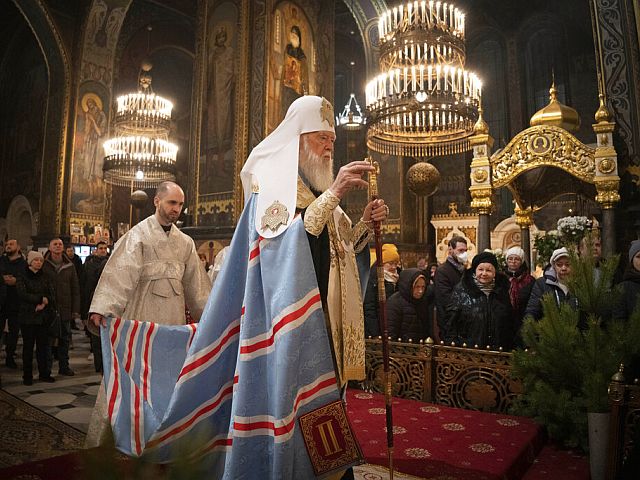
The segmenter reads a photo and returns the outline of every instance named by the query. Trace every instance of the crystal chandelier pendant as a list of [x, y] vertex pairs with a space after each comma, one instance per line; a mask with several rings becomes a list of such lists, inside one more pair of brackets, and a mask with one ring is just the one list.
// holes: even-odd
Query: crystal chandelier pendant
[[168, 139], [173, 104], [168, 100], [155, 94], [151, 87], [150, 62], [144, 62], [140, 70], [138, 91], [117, 97], [116, 113], [114, 123], [115, 136], [104, 142], [105, 157], [103, 169], [105, 182], [115, 185], [126, 186], [133, 188], [151, 188], [166, 180], [174, 180], [176, 171], [176, 159], [178, 147]]
[[366, 89], [366, 110], [370, 125], [367, 140], [368, 147], [377, 152], [392, 155], [422, 157], [454, 154], [470, 150], [469, 138], [477, 119], [481, 95], [481, 83], [477, 76], [465, 68], [466, 57], [464, 39], [465, 15], [451, 3], [415, 1], [387, 10], [380, 18], [378, 24], [380, 43], [380, 74], [368, 83]]

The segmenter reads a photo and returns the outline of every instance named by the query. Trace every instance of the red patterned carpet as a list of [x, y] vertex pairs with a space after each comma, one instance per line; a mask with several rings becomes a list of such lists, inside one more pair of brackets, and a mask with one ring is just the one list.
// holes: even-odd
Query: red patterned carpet
[[[527, 418], [470, 411], [396, 398], [393, 402], [394, 430], [394, 455], [395, 469], [400, 472], [428, 478], [446, 475], [448, 480], [505, 480], [522, 478], [543, 446], [542, 429], [534, 422]], [[384, 401], [382, 395], [366, 393], [358, 390], [349, 390], [347, 394], [347, 409], [349, 417], [367, 462], [379, 465], [386, 465], [386, 442]]]
[[572, 451], [564, 450], [559, 450], [547, 444], [542, 450], [531, 467], [526, 473], [522, 480], [590, 480], [590, 475], [589, 462], [588, 458], [581, 454]]

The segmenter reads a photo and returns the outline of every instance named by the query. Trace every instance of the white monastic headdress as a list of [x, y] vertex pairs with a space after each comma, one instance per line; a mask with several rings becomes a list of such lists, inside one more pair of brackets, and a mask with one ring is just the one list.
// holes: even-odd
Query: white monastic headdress
[[[264, 238], [271, 238], [278, 236], [291, 224], [295, 214], [298, 170], [299, 140], [301, 134], [318, 131], [328, 131], [335, 132], [333, 107], [325, 98], [316, 96], [304, 96], [295, 100], [290, 106], [284, 119], [277, 128], [252, 150], [240, 174], [246, 203], [254, 190], [259, 190], [255, 228]], [[278, 205], [277, 209], [284, 210], [289, 216], [272, 229], [263, 225], [263, 215]]]

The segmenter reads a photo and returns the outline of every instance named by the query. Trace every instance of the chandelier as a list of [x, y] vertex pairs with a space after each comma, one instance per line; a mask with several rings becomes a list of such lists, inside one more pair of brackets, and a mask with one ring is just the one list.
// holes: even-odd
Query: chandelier
[[174, 180], [176, 171], [176, 158], [178, 147], [169, 141], [170, 122], [173, 105], [170, 101], [155, 94], [151, 87], [151, 65], [148, 61], [143, 63], [140, 71], [137, 92], [118, 96], [114, 124], [115, 136], [104, 143], [105, 156], [103, 169], [105, 182], [116, 185], [140, 188], [151, 188], [166, 180]]
[[465, 69], [466, 54], [464, 41], [465, 15], [451, 4], [437, 1], [415, 1], [387, 10], [380, 18], [378, 24], [380, 43], [380, 74], [368, 83], [366, 89], [366, 107], [370, 125], [367, 141], [368, 147], [375, 151], [389, 155], [423, 157], [461, 153], [471, 149], [469, 139], [478, 116], [481, 94], [481, 82], [475, 74]]
[[351, 93], [349, 99], [342, 112], [336, 116], [336, 124], [343, 127], [348, 130], [358, 130], [366, 123], [366, 119], [363, 114], [360, 106], [357, 101], [354, 93]]

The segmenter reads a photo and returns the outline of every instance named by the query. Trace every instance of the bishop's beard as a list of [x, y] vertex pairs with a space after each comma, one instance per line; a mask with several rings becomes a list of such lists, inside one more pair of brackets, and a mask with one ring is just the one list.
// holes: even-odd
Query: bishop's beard
[[305, 138], [301, 139], [303, 148], [299, 158], [299, 169], [303, 178], [314, 191], [323, 192], [331, 186], [334, 180], [333, 171], [333, 157], [327, 159], [313, 152]]

